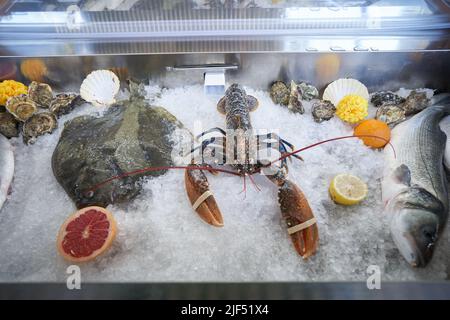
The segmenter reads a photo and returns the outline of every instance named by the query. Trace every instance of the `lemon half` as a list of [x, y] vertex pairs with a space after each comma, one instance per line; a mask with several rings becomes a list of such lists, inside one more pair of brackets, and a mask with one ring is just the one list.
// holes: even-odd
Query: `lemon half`
[[356, 204], [360, 202], [367, 196], [368, 190], [366, 183], [359, 178], [355, 176], [348, 174], [339, 174], [333, 178], [330, 184], [329, 191], [332, 198], [336, 203], [344, 205], [352, 205]]

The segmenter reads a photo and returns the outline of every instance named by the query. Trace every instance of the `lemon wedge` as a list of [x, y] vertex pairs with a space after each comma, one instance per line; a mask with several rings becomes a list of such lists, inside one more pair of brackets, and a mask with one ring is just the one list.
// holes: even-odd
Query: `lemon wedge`
[[368, 190], [367, 184], [359, 178], [355, 176], [348, 174], [339, 174], [333, 178], [330, 184], [329, 191], [332, 198], [336, 203], [344, 205], [352, 205], [356, 204], [360, 202], [367, 196]]

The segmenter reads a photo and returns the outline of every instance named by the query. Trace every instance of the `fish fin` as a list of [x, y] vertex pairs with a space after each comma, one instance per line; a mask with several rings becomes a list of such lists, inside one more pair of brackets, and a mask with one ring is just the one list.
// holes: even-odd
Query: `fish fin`
[[225, 108], [226, 104], [226, 98], [225, 96], [221, 98], [217, 104], [217, 108], [218, 112], [224, 115], [226, 114]]
[[409, 167], [404, 164], [402, 164], [394, 170], [393, 175], [394, 179], [398, 182], [407, 186], [411, 186], [411, 173]]
[[446, 105], [446, 106], [450, 104], [450, 94], [446, 93], [442, 93], [444, 94], [439, 94], [432, 97], [430, 105], [435, 105], [437, 104]]
[[250, 112], [255, 111], [258, 107], [259, 103], [257, 99], [254, 97], [250, 95], [247, 95], [246, 98], [247, 104]]

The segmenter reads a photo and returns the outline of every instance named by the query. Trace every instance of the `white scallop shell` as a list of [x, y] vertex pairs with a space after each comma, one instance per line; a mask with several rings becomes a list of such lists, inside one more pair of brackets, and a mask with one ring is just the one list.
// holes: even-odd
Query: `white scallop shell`
[[108, 106], [116, 102], [115, 97], [118, 92], [120, 88], [120, 82], [118, 77], [112, 72], [108, 70], [97, 70], [90, 73], [83, 81], [80, 87], [80, 94], [83, 99], [91, 103], [95, 106]]
[[323, 94], [323, 100], [328, 100], [336, 106], [344, 97], [351, 94], [360, 96], [365, 99], [369, 101], [369, 93], [367, 87], [359, 81], [354, 79], [338, 79], [327, 86]]

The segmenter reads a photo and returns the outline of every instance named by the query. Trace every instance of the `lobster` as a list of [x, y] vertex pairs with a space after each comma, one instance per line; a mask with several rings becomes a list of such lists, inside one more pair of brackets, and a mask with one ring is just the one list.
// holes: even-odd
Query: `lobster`
[[[202, 156], [198, 162], [194, 156], [190, 167], [198, 167], [200, 170], [185, 169], [185, 186], [187, 194], [193, 208], [204, 221], [213, 226], [220, 227], [224, 226], [222, 214], [210, 189], [208, 181], [204, 171], [200, 169], [216, 164], [221, 165], [227, 164], [233, 168], [239, 176], [248, 177], [252, 181], [252, 174], [262, 173], [278, 187], [278, 200], [282, 217], [285, 221], [288, 233], [298, 254], [306, 259], [316, 252], [319, 238], [317, 223], [310, 206], [304, 194], [298, 186], [287, 178], [288, 170], [286, 158], [294, 157], [303, 160], [300, 156], [288, 152], [288, 148], [294, 150], [294, 146], [274, 133], [270, 133], [259, 135], [254, 134], [250, 119], [250, 113], [258, 108], [258, 100], [254, 97], [247, 94], [243, 87], [238, 84], [233, 84], [225, 91], [225, 96], [220, 99], [217, 105], [218, 111], [226, 116], [226, 130], [216, 127], [203, 132], [196, 138], [200, 138], [214, 132], [221, 135], [203, 140], [200, 145], [191, 149], [189, 154], [193, 155], [200, 148]], [[273, 166], [270, 161], [258, 159], [258, 151], [262, 148], [278, 149], [281, 155], [286, 155], [281, 160], [281, 166]], [[210, 153], [214, 160], [212, 164], [202, 155]], [[274, 139], [278, 143], [271, 143]]]

